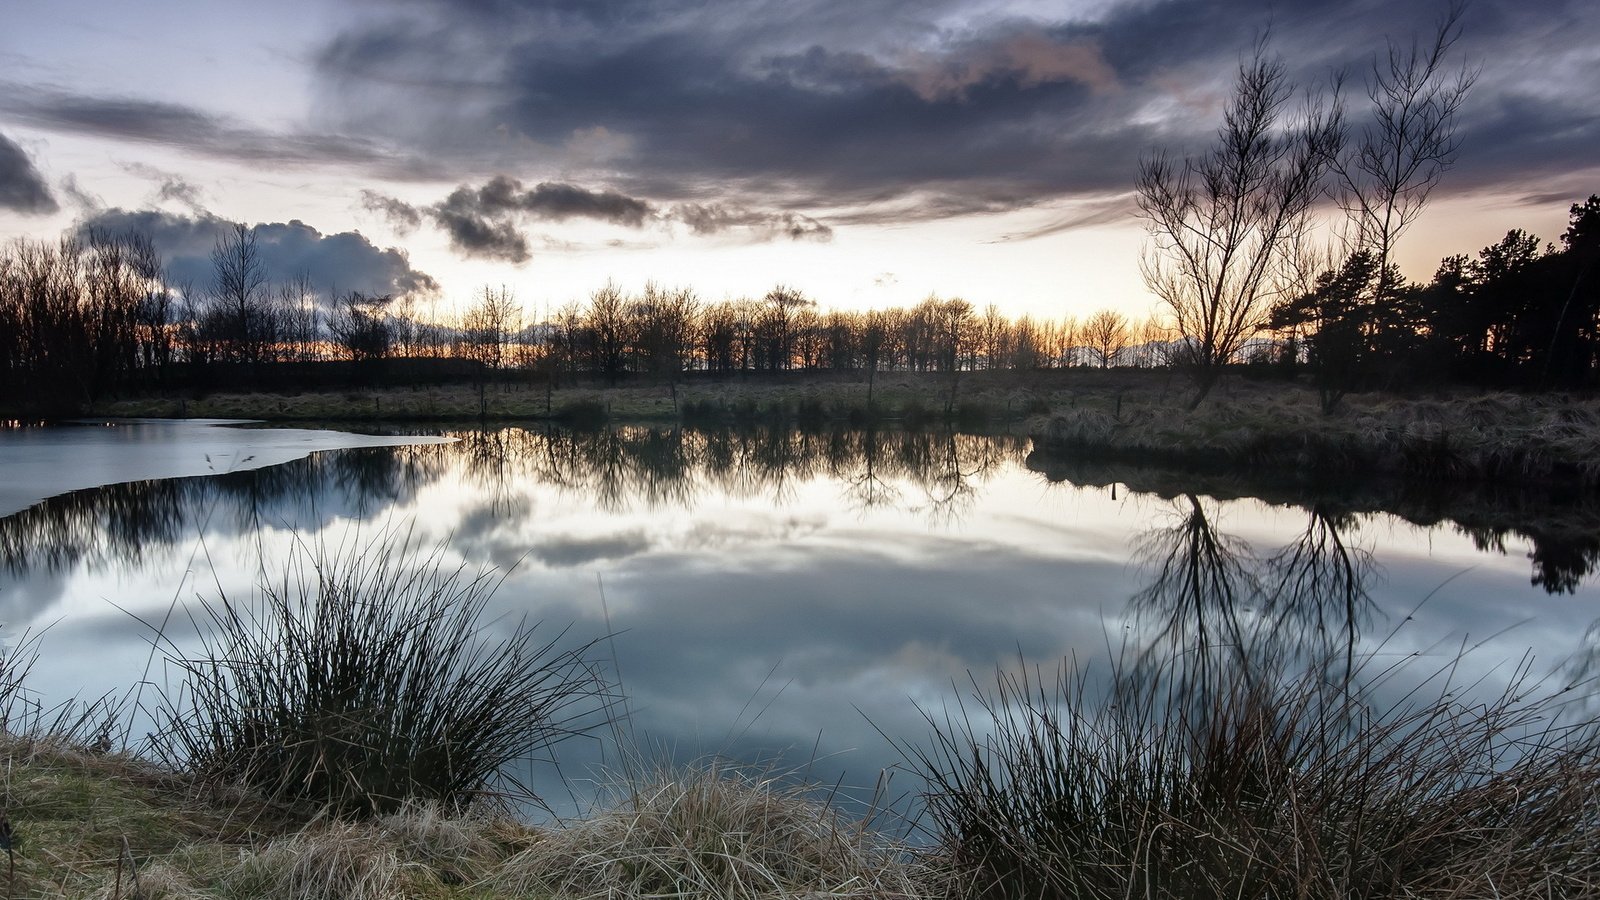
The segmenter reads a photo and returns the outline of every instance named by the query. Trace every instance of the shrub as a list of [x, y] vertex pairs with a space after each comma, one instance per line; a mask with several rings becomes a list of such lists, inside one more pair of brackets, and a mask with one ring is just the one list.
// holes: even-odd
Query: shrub
[[599, 399], [591, 398], [573, 399], [554, 411], [552, 418], [563, 423], [574, 425], [596, 425], [605, 423], [609, 417], [607, 404]]
[[202, 601], [196, 624], [202, 635], [202, 653], [187, 657], [168, 642], [169, 656], [185, 677], [175, 693], [161, 697], [152, 747], [161, 761], [211, 779], [243, 783], [274, 799], [327, 805], [338, 815], [388, 814], [413, 801], [436, 801], [456, 809], [483, 795], [497, 794], [537, 800], [507, 769], [560, 739], [601, 723], [609, 693], [587, 656], [592, 644], [565, 650], [535, 639], [535, 627], [519, 623], [507, 638], [486, 640], [480, 618], [498, 579], [445, 566], [442, 546], [421, 554], [409, 538], [386, 533], [364, 544], [354, 542], [332, 549], [298, 544], [279, 582], [262, 582], [252, 602]]

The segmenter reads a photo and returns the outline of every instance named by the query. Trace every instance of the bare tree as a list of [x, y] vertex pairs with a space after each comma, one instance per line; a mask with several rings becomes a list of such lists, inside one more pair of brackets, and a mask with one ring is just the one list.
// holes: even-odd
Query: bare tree
[[320, 328], [320, 315], [316, 305], [317, 295], [308, 274], [302, 271], [278, 286], [278, 303], [282, 322], [281, 337], [285, 345], [285, 356], [296, 361], [309, 361], [317, 356], [317, 346]]
[[1418, 218], [1432, 190], [1455, 160], [1459, 146], [1455, 118], [1477, 75], [1467, 66], [1447, 71], [1446, 56], [1461, 35], [1462, 3], [1451, 4], [1428, 44], [1420, 44], [1414, 37], [1408, 46], [1388, 40], [1386, 59], [1374, 59], [1366, 85], [1373, 116], [1345, 152], [1334, 157], [1335, 190], [1354, 230], [1348, 252], [1368, 251], [1375, 257], [1377, 273], [1387, 271], [1397, 239]]
[[793, 330], [795, 319], [801, 309], [814, 305], [814, 301], [807, 298], [798, 290], [779, 284], [767, 293], [763, 299], [765, 307], [760, 322], [767, 349], [767, 361], [770, 368], [775, 370], [791, 368], [793, 351]]
[[622, 372], [627, 344], [627, 306], [623, 292], [614, 282], [608, 281], [605, 286], [591, 294], [586, 313], [592, 345], [593, 367], [596, 372], [604, 374], [608, 384], [614, 384]]
[[1082, 333], [1088, 348], [1098, 361], [1101, 368], [1107, 368], [1123, 354], [1131, 340], [1131, 331], [1127, 318], [1114, 310], [1104, 309], [1091, 316], [1084, 324]]
[[1248, 338], [1263, 326], [1273, 301], [1285, 291], [1282, 273], [1285, 253], [1306, 229], [1309, 208], [1318, 195], [1341, 138], [1338, 110], [1310, 104], [1292, 120], [1285, 121], [1291, 90], [1282, 60], [1267, 57], [1264, 42], [1242, 66], [1215, 145], [1206, 155], [1176, 163], [1163, 152], [1141, 159], [1137, 187], [1139, 209], [1152, 239], [1140, 262], [1145, 282], [1171, 312], [1184, 343], [1184, 360], [1193, 370], [1197, 390], [1191, 406], [1198, 406]]
[[234, 223], [216, 240], [211, 255], [213, 273], [212, 306], [203, 318], [202, 330], [209, 332], [228, 358], [243, 362], [258, 362], [268, 355], [277, 336], [277, 326], [266, 292], [268, 274], [256, 243], [255, 230], [242, 223]]
[[390, 295], [368, 296], [358, 292], [351, 292], [335, 300], [335, 308], [328, 322], [329, 331], [342, 356], [356, 362], [368, 362], [384, 359], [391, 353], [393, 336], [387, 311], [393, 299]]
[[478, 301], [464, 314], [462, 332], [462, 355], [482, 363], [484, 376], [496, 374], [509, 360], [509, 343], [521, 329], [522, 310], [509, 287], [501, 286], [498, 290], [486, 286], [482, 289]]

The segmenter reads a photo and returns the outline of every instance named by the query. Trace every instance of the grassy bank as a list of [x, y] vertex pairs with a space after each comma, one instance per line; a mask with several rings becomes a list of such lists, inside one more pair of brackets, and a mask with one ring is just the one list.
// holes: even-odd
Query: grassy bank
[[1375, 394], [1350, 399], [1333, 415], [1322, 414], [1311, 392], [1285, 387], [1274, 390], [1259, 388], [1213, 399], [1192, 412], [1180, 400], [1146, 396], [1134, 400], [1084, 396], [1076, 403], [1035, 420], [1029, 427], [1038, 447], [1061, 457], [1108, 457], [1202, 470], [1249, 469], [1258, 472], [1282, 472], [1298, 478], [1386, 475], [1433, 481], [1478, 481], [1494, 483], [1552, 483], [1592, 489], [1600, 485], [1600, 401], [1557, 395], [1470, 394], [1446, 398], [1415, 399]]
[[[1571, 691], [1544, 693], [1524, 679], [1489, 701], [1461, 699], [1445, 668], [1397, 704], [1315, 678], [1227, 681], [1202, 701], [1163, 694], [1156, 679], [1114, 676], [1108, 689], [1080, 670], [1066, 670], [1054, 685], [1011, 673], [930, 721], [931, 738], [904, 743], [908, 766], [924, 780], [928, 846], [900, 845], [818, 801], [801, 785], [712, 763], [617, 783], [610, 804], [579, 818], [536, 828], [489, 804], [458, 808], [413, 801], [378, 815], [346, 815], [118, 754], [14, 735], [0, 739], [11, 863], [6, 896], [113, 898], [477, 898], [900, 898], [1154, 898], [1275, 900], [1284, 897], [1570, 897], [1600, 890], [1600, 747], [1592, 722], [1560, 720]], [[1397, 676], [1391, 668], [1365, 684], [1369, 689]]]
[[272, 421], [463, 421], [484, 418], [496, 421], [540, 420], [741, 422], [882, 420], [919, 423], [953, 419], [977, 424], [1015, 422], [1046, 411], [1078, 390], [1092, 389], [1108, 380], [1099, 373], [1061, 372], [1019, 373], [964, 373], [953, 388], [947, 375], [883, 372], [871, 384], [863, 374], [794, 373], [726, 379], [693, 378], [679, 383], [626, 383], [615, 387], [571, 386], [548, 392], [541, 386], [510, 384], [479, 389], [467, 386], [355, 389], [331, 392], [275, 393], [217, 393], [199, 397], [149, 397], [107, 402], [90, 411], [95, 416], [250, 418]]
[[629, 799], [566, 826], [535, 828], [501, 812], [450, 812], [441, 806], [417, 803], [372, 818], [336, 818], [305, 805], [274, 803], [249, 790], [232, 790], [125, 755], [92, 752], [53, 741], [11, 737], [0, 742], [8, 816], [16, 848], [6, 896], [113, 898], [471, 898], [692, 896], [697, 897], [890, 897], [911, 895], [916, 873], [909, 857], [795, 791], [773, 781], [711, 767], [632, 785]]

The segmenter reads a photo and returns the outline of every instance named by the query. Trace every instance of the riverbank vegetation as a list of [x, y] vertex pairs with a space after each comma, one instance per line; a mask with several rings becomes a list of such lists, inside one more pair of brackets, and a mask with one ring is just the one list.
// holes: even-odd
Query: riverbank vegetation
[[1206, 706], [1163, 693], [1149, 673], [1117, 672], [1100, 684], [1085, 670], [1068, 669], [1055, 684], [1023, 672], [1008, 673], [943, 714], [929, 711], [931, 738], [904, 741], [908, 767], [924, 784], [920, 839], [905, 843], [844, 815], [809, 785], [716, 763], [619, 782], [611, 803], [569, 820], [534, 826], [494, 803], [457, 807], [412, 800], [380, 813], [269, 798], [240, 784], [151, 763], [138, 754], [77, 746], [39, 734], [3, 737], [10, 896], [125, 898], [484, 898], [539, 897], [877, 898], [1170, 897], [1176, 898], [1578, 896], [1600, 885], [1600, 758], [1593, 722], [1560, 716], [1575, 697], [1573, 689], [1544, 691], [1519, 670], [1504, 693], [1483, 703], [1445, 667], [1408, 686], [1405, 667], [1356, 673], [1359, 680], [1339, 683], [1226, 665]]

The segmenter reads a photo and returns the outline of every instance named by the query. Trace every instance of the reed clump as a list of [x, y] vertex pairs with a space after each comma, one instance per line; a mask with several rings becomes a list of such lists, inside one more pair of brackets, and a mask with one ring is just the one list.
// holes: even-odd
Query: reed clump
[[1242, 669], [1201, 701], [1165, 694], [1146, 679], [1114, 672], [1107, 700], [1083, 669], [1066, 669], [1053, 683], [1036, 675], [1002, 675], [970, 705], [934, 718], [930, 743], [906, 747], [908, 759], [928, 783], [924, 801], [945, 860], [941, 895], [988, 898], [1265, 898], [1538, 897], [1592, 895], [1600, 886], [1600, 744], [1592, 720], [1565, 723], [1561, 713], [1569, 692], [1539, 694], [1522, 669], [1499, 698], [1475, 703], [1447, 679], [1412, 688], [1390, 706], [1373, 699], [1399, 684], [1393, 668], [1357, 688], [1313, 674], [1281, 681]]
[[802, 785], [788, 785], [769, 774], [758, 774], [716, 763], [630, 781], [619, 786], [617, 804], [551, 831], [541, 840], [509, 859], [488, 883], [505, 896], [612, 897], [819, 898], [835, 897], [906, 898], [920, 895], [911, 855], [892, 841], [809, 796]]
[[337, 815], [360, 817], [390, 813], [417, 801], [434, 801], [457, 809], [489, 796], [538, 800], [511, 773], [555, 742], [603, 722], [610, 692], [588, 655], [593, 643], [562, 649], [560, 635], [542, 641], [533, 626], [518, 623], [503, 637], [490, 637], [482, 617], [497, 580], [489, 572], [472, 575], [445, 562], [444, 548], [422, 549], [407, 537], [388, 533], [340, 547], [299, 546], [278, 580], [264, 580], [252, 598], [202, 601], [194, 618], [203, 643], [199, 654], [168, 648], [183, 681], [160, 702], [150, 746], [159, 761], [211, 781], [240, 784], [275, 801], [325, 807]]

